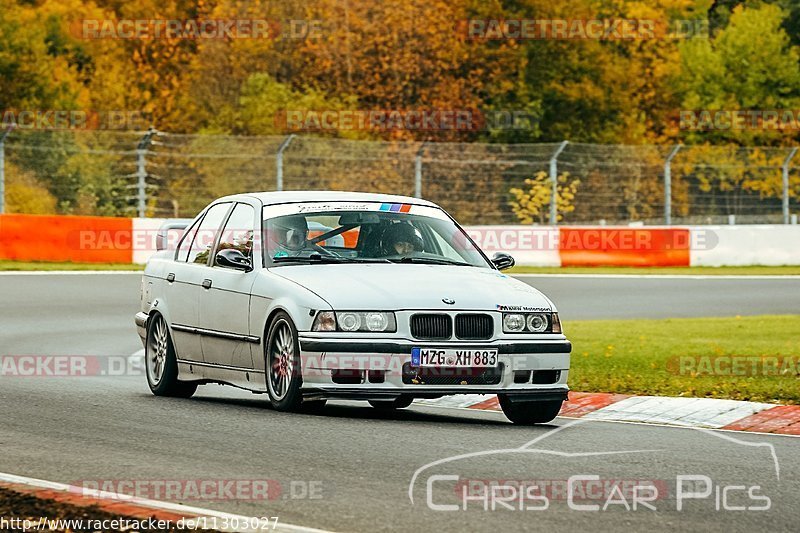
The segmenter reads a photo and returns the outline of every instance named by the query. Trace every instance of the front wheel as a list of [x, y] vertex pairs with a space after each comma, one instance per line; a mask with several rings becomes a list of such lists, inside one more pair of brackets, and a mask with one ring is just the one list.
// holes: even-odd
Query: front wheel
[[189, 398], [194, 394], [197, 388], [197, 383], [178, 381], [178, 375], [177, 358], [166, 321], [160, 314], [156, 314], [148, 320], [147, 333], [147, 341], [145, 347], [145, 365], [148, 384], [153, 394], [157, 396], [163, 396]]
[[545, 401], [521, 401], [514, 402], [506, 395], [498, 395], [499, 402], [503, 412], [508, 419], [515, 424], [522, 425], [528, 425], [541, 424], [549, 422], [556, 418], [561, 408], [563, 400]]
[[413, 403], [413, 397], [409, 396], [401, 396], [392, 400], [369, 400], [368, 403], [374, 408], [382, 410], [389, 410], [400, 409], [408, 407]]
[[299, 345], [297, 331], [290, 318], [285, 312], [279, 312], [272, 321], [267, 337], [265, 357], [268, 395], [272, 406], [279, 411], [300, 411], [303, 400], [301, 389], [302, 383], [299, 352]]

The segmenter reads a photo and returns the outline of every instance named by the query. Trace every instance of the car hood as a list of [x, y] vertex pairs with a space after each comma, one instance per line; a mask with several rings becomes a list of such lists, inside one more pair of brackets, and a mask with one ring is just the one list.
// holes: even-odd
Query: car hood
[[[433, 265], [362, 264], [330, 265], [288, 265], [271, 268], [271, 273], [288, 279], [312, 291], [328, 302], [334, 309], [359, 310], [440, 309], [479, 310], [517, 309], [524, 310], [554, 310], [552, 303], [540, 292], [527, 284], [491, 269], [472, 267]], [[455, 300], [454, 304], [446, 305], [442, 299]]]

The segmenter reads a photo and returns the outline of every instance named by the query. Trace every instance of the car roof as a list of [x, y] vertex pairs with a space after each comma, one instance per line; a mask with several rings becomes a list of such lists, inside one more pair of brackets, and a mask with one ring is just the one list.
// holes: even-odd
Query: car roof
[[265, 205], [269, 205], [289, 203], [323, 201], [372, 202], [401, 203], [439, 207], [431, 202], [417, 198], [405, 196], [373, 193], [338, 191], [273, 191], [271, 192], [258, 192], [237, 194], [225, 197], [218, 200], [234, 200], [244, 198], [255, 198], [259, 200]]

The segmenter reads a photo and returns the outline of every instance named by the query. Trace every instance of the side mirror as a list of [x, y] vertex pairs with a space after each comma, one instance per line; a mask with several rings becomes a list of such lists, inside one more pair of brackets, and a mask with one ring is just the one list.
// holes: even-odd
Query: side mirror
[[514, 258], [510, 255], [502, 252], [497, 252], [493, 257], [491, 261], [495, 266], [499, 270], [506, 270], [514, 266], [515, 262]]
[[[164, 222], [157, 231], [155, 239], [155, 243], [156, 251], [166, 250], [170, 248], [170, 232], [178, 232], [187, 228], [188, 228], [192, 221], [192, 219], [171, 219]], [[179, 238], [172, 242], [176, 244], [181, 236], [176, 233], [175, 237]]]
[[253, 268], [251, 260], [243, 254], [240, 250], [232, 248], [220, 250], [215, 257], [215, 263], [220, 266], [242, 270], [248, 272], [254, 269]]

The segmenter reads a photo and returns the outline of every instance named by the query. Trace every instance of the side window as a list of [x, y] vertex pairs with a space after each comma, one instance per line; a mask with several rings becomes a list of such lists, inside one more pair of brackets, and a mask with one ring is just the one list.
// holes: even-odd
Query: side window
[[192, 226], [188, 228], [183, 237], [176, 252], [176, 261], [186, 262], [188, 258], [190, 248], [200, 221], [198, 219]]
[[207, 212], [199, 226], [192, 243], [188, 258], [188, 262], [202, 264], [206, 264], [212, 247], [224, 218], [230, 207], [230, 203], [223, 203], [212, 206]]
[[238, 203], [232, 212], [222, 232], [219, 245], [217, 250], [232, 249], [236, 249], [240, 251], [252, 261], [252, 257], [255, 211], [253, 207], [247, 204]]

